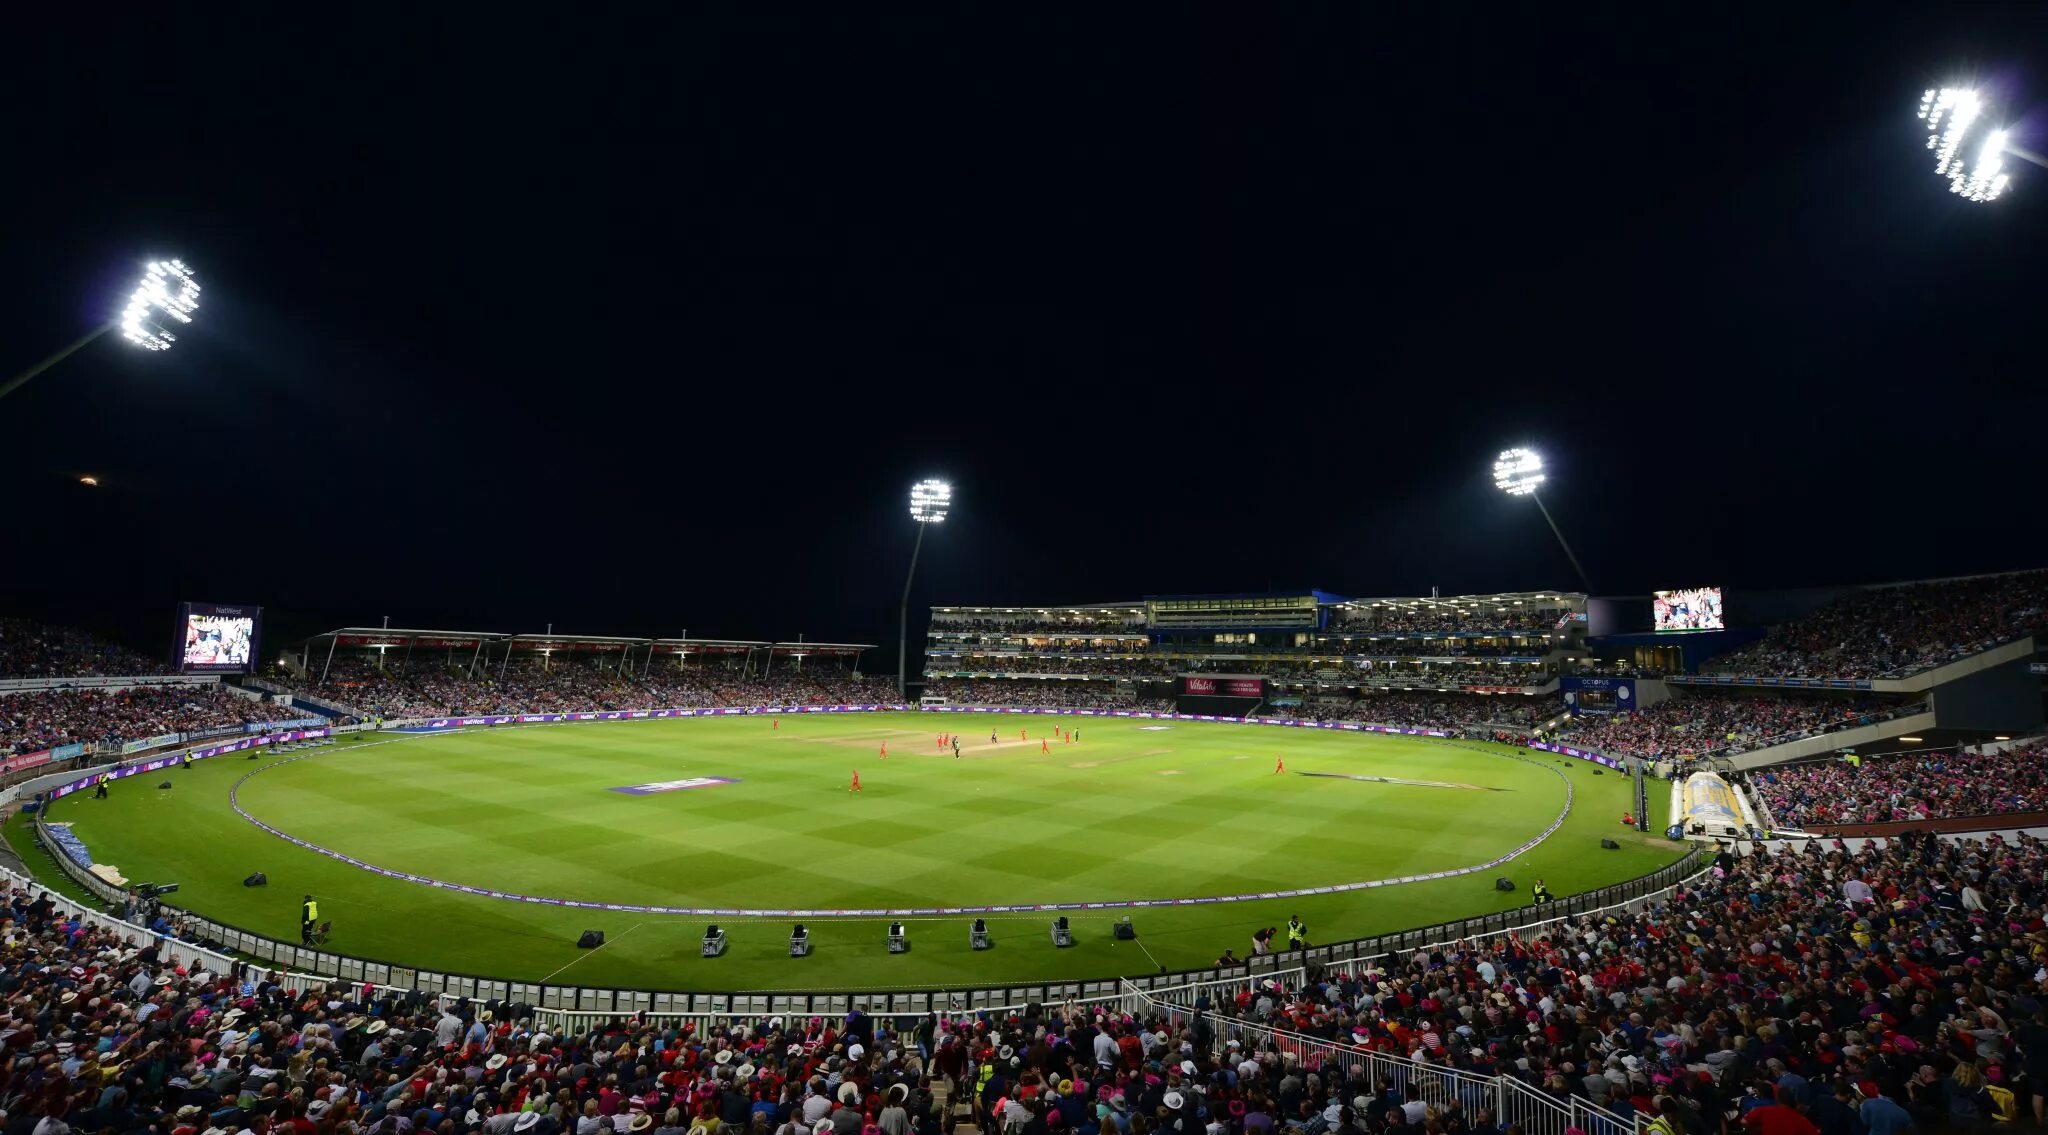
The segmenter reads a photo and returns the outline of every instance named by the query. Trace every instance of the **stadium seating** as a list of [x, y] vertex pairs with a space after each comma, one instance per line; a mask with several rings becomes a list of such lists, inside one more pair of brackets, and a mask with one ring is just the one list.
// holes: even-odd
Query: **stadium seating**
[[[1481, 1075], [1504, 1073], [1556, 1098], [1585, 1099], [1638, 1126], [1662, 1113], [1674, 1131], [1718, 1130], [1723, 1113], [1745, 1116], [1783, 1100], [1825, 1130], [1906, 1130], [1900, 1111], [1925, 1130], [1988, 1128], [1997, 1088], [2017, 1096], [2022, 1115], [2042, 1083], [2014, 1082], [2026, 1062], [2013, 1046], [2048, 1043], [2040, 953], [2044, 939], [2039, 883], [2048, 869], [2048, 844], [2024, 837], [1935, 843], [1892, 841], [1851, 851], [1818, 841], [1772, 845], [1770, 854], [1720, 857], [1714, 870], [1651, 908], [1585, 917], [1553, 934], [1432, 948], [1304, 985], [1269, 983], [1213, 1005], [1223, 1036], [1235, 1019]], [[1248, 1040], [1238, 1070], [1254, 1084], [1282, 1082], [1281, 1119], [1341, 1106], [1351, 1090], [1285, 1091], [1293, 1062]], [[1388, 1099], [1368, 1089], [1357, 1102], [1368, 1132], [1386, 1129]], [[1854, 965], [1837, 997], [1808, 979], [1818, 965]], [[1963, 922], [1972, 909], [2007, 912], [2004, 917]], [[1812, 1128], [1762, 1123], [1763, 1131]]]
[[2036, 741], [1993, 753], [1925, 753], [1870, 757], [1854, 765], [1839, 759], [1762, 770], [1751, 776], [1751, 784], [1779, 827], [1798, 829], [1836, 824], [1857, 824], [1983, 816], [2048, 810], [2048, 741]]
[[266, 721], [284, 721], [307, 716], [303, 711], [237, 696], [213, 686], [159, 686], [117, 690], [69, 689], [31, 691], [0, 696], [0, 753], [32, 752], [74, 743], [116, 743], [180, 732], [194, 732]]
[[1113, 682], [988, 680], [976, 681], [939, 679], [927, 682], [925, 695], [941, 697], [954, 704], [971, 705], [997, 705], [1036, 708], [1131, 709], [1171, 710], [1171, 698], [1144, 698], [1128, 693], [1120, 693]]
[[1557, 619], [1557, 611], [1534, 608], [1489, 608], [1476, 606], [1466, 610], [1420, 606], [1400, 607], [1388, 605], [1341, 610], [1333, 621], [1334, 629], [1363, 633], [1467, 633], [1520, 630], [1539, 631], [1551, 629]]
[[480, 667], [476, 674], [440, 663], [389, 662], [380, 670], [371, 659], [356, 657], [317, 662], [307, 680], [283, 679], [293, 688], [358, 711], [362, 716], [391, 719], [446, 715], [617, 710], [771, 704], [863, 704], [895, 701], [893, 683], [881, 678], [857, 678], [845, 669], [818, 667], [761, 677], [714, 665], [660, 663], [625, 674], [573, 661], [561, 661], [545, 667], [538, 662], [518, 661], [502, 668]]
[[150, 661], [127, 649], [101, 641], [79, 629], [47, 625], [26, 619], [0, 618], [0, 679], [25, 679], [145, 675], [165, 673], [167, 669], [162, 660]]
[[[1719, 1130], [1721, 1116], [1787, 1105], [1828, 1129], [1853, 1131], [1905, 1113], [1924, 1130], [1983, 1127], [2006, 1090], [2024, 1113], [2039, 1081], [2018, 1075], [2048, 1032], [2041, 1009], [2039, 880], [2048, 876], [2048, 847], [2026, 838], [1920, 846], [1897, 841], [1852, 852], [1815, 842], [1748, 858], [1724, 855], [1713, 870], [1645, 909], [1608, 911], [1510, 937], [1431, 947], [1363, 965], [1225, 986], [1172, 1018], [1117, 1002], [899, 1017], [847, 1014], [669, 1021], [588, 1017], [558, 1027], [521, 1005], [413, 998], [350, 982], [310, 989], [255, 968], [237, 975], [168, 963], [164, 941], [187, 937], [179, 923], [158, 917], [153, 938], [58, 916], [53, 903], [10, 881], [0, 895], [10, 973], [5, 1033], [24, 1131], [161, 1131], [177, 1135], [291, 1130], [315, 1135], [682, 1134], [687, 1127], [801, 1135], [824, 1129], [935, 1135], [955, 1105], [981, 1130], [1122, 1133], [1119, 1118], [1138, 1113], [1165, 1132], [1261, 1135], [1283, 1130], [1395, 1135], [1497, 1132], [1495, 1075], [1520, 1082], [1512, 1097], [1598, 1105], [1632, 1128], [1661, 1113], [1674, 1131]], [[1838, 980], [1867, 990], [1833, 997], [1803, 973], [1848, 959], [1852, 949], [1869, 961]], [[1437, 1065], [1442, 1077], [1389, 1079], [1373, 1054]], [[1977, 906], [2007, 915], [1973, 924], [1960, 919]], [[1341, 1062], [1309, 1046], [1348, 1050]]]
[[1613, 754], [1659, 759], [1680, 755], [1731, 755], [1921, 711], [1925, 706], [1917, 700], [1831, 694], [1759, 693], [1706, 689], [1682, 691], [1671, 699], [1633, 713], [1579, 716], [1563, 739], [1569, 743]]
[[1769, 631], [1763, 641], [1709, 662], [1706, 671], [1725, 674], [1850, 679], [1895, 678], [1951, 662], [2027, 633], [2048, 629], [2048, 570], [1861, 590]]

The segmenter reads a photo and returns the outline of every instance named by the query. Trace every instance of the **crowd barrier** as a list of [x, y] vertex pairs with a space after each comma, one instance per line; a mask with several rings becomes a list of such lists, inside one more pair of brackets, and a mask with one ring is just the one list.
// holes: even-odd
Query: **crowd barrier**
[[1563, 1135], [1575, 1129], [1593, 1135], [1631, 1135], [1638, 1125], [1578, 1097], [1555, 1098], [1506, 1073], [1489, 1076], [1392, 1054], [1367, 1050], [1218, 1015], [1199, 1014], [1189, 1007], [1163, 1002], [1133, 991], [1144, 1003], [1143, 1012], [1168, 1020], [1174, 1032], [1203, 1018], [1214, 1056], [1225, 1058], [1233, 1041], [1243, 1053], [1273, 1052], [1292, 1059], [1299, 1068], [1333, 1079], [1336, 1074], [1390, 1086], [1407, 1098], [1418, 1098], [1430, 1107], [1441, 1109], [1456, 1104], [1475, 1121], [1481, 1110], [1491, 1112], [1497, 1129], [1519, 1129], [1527, 1135]]
[[[1431, 945], [1522, 931], [1644, 900], [1703, 870], [1704, 847], [1695, 847], [1681, 860], [1635, 880], [1568, 897], [1546, 906], [1542, 922], [1527, 921], [1533, 907], [1453, 920], [1415, 929], [1249, 959], [1241, 965], [1118, 978], [965, 987], [907, 987], [871, 992], [680, 992], [552, 985], [417, 968], [280, 941], [167, 905], [163, 909], [177, 920], [180, 933], [220, 947], [189, 947], [205, 956], [232, 961], [230, 953], [309, 980], [336, 979], [428, 994], [525, 1004], [556, 1019], [644, 1015], [660, 1018], [741, 1017], [800, 1014], [839, 1015], [858, 1003], [879, 1014], [998, 1011], [1034, 1004], [1111, 1003], [1132, 989], [1146, 993], [1195, 989], [1236, 989], [1322, 966], [1339, 966], [1424, 949]], [[857, 707], [746, 707], [434, 719], [442, 730], [493, 723], [530, 724], [639, 718], [908, 709], [900, 704]], [[37, 839], [69, 878], [117, 910], [129, 897], [55, 850], [45, 826], [46, 814], [37, 813]], [[205, 757], [241, 751], [254, 745], [328, 736], [335, 730], [315, 729], [206, 747]], [[1191, 720], [1218, 719], [1168, 713], [1084, 710], [1073, 714]], [[1390, 727], [1368, 730], [1353, 723], [1296, 722], [1292, 724], [1443, 737], [1446, 733]], [[185, 755], [176, 753], [114, 772], [119, 778], [167, 767]], [[96, 773], [60, 785], [52, 800], [93, 785]]]
[[[1364, 1051], [1319, 1038], [1234, 1019], [1213, 1010], [1206, 1015], [1214, 1051], [1221, 1057], [1233, 1039], [1245, 1050], [1290, 1053], [1309, 1071], [1341, 1066], [1406, 1091], [1412, 1086], [1433, 1107], [1457, 1101], [1471, 1114], [1482, 1107], [1491, 1109], [1500, 1128], [1519, 1123], [1528, 1135], [1563, 1135], [1574, 1127], [1596, 1135], [1626, 1135], [1636, 1124], [1579, 1098], [1558, 1100], [1509, 1075], [1486, 1077], [1393, 1054]], [[1585, 917], [1597, 917], [1619, 910], [1636, 910], [1667, 899], [1676, 888], [1698, 879], [1712, 869], [1704, 848], [1696, 846], [1685, 859], [1643, 878], [1566, 901], [1563, 910], [1541, 919], [1527, 919], [1534, 906], [1503, 916], [1504, 924], [1465, 934], [1470, 919], [1356, 944], [1363, 947], [1348, 959], [1350, 966], [1515, 935], [1532, 939], [1561, 924]], [[1206, 994], [1214, 1007], [1238, 995], [1228, 983], [1192, 981], [1173, 986], [1148, 986], [1140, 979], [1126, 982], [1126, 998], [1177, 1027], [1195, 1021], [1197, 998]], [[1313, 964], [1307, 971], [1287, 971], [1290, 976], [1319, 971]]]

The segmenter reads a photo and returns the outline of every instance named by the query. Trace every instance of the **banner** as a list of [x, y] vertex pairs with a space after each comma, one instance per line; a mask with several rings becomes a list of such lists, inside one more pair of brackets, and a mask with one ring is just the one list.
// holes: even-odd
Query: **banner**
[[199, 760], [258, 747], [330, 736], [331, 731], [325, 728], [294, 730], [261, 737], [248, 737], [191, 750], [159, 756], [136, 764], [117, 767], [104, 773], [95, 773], [56, 787], [49, 791], [48, 796], [53, 801], [78, 791], [92, 787], [102, 774], [117, 780], [173, 766], [184, 760]]
[[1185, 680], [1185, 694], [1189, 696], [1216, 696], [1258, 698], [1264, 695], [1263, 680], [1256, 678], [1214, 678], [1189, 676]]
[[[36, 767], [51, 762], [54, 758], [52, 749], [28, 753], [16, 754], [0, 760], [0, 775]], [[64, 746], [64, 748], [82, 750], [82, 746]]]

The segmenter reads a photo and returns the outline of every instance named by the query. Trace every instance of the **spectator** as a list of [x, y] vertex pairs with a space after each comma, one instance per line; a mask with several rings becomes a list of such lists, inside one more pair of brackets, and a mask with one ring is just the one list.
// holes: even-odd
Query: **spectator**
[[1965, 657], [2048, 626], [2048, 569], [2022, 572], [1860, 590], [1770, 631], [1762, 641], [1711, 662], [1707, 669], [1715, 673], [1840, 679], [1901, 677]]
[[233, 694], [216, 685], [167, 685], [111, 689], [59, 689], [0, 694], [0, 753], [29, 752], [74, 743], [118, 743], [174, 733], [230, 728], [265, 721], [284, 721], [307, 716], [302, 710]]
[[1579, 715], [1563, 739], [1569, 743], [1614, 754], [1661, 760], [1677, 756], [1740, 753], [1923, 711], [1923, 703], [1870, 696], [1792, 693], [1763, 694], [1709, 689], [1685, 691], [1644, 710], [1604, 715]]
[[[1838, 759], [1762, 770], [1752, 775], [1750, 784], [1777, 826], [1801, 830], [1836, 825], [1938, 819], [2048, 810], [2048, 741], [2037, 741], [1989, 753], [1921, 753], [1863, 758], [1858, 768]], [[1983, 899], [1973, 887], [1966, 887], [1958, 898], [1963, 909], [1981, 908]]]

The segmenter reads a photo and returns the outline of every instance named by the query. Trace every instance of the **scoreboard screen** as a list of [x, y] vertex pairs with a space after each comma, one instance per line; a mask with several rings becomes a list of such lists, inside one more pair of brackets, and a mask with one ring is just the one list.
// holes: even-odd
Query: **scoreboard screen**
[[1653, 592], [1653, 615], [1655, 631], [1659, 633], [1725, 629], [1722, 588], [1703, 587]]
[[254, 606], [235, 606], [187, 602], [179, 607], [178, 634], [174, 649], [175, 669], [181, 673], [251, 673], [255, 668], [262, 608]]

